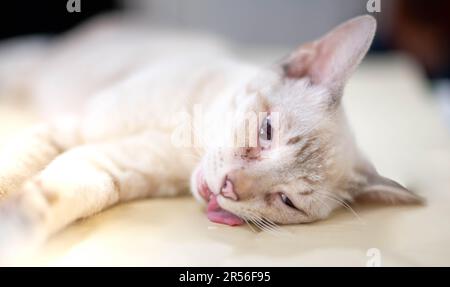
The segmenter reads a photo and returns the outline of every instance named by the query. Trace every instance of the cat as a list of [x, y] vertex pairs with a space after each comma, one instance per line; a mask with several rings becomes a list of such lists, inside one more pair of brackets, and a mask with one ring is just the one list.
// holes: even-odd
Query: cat
[[[335, 209], [355, 200], [367, 200], [392, 203], [420, 204], [423, 199], [396, 182], [380, 175], [358, 148], [346, 118], [341, 102], [345, 84], [368, 51], [376, 31], [376, 21], [372, 16], [365, 15], [348, 20], [317, 40], [302, 45], [271, 67], [260, 67], [238, 60], [221, 45], [191, 43], [190, 50], [181, 46], [182, 40], [166, 43], [171, 49], [153, 49], [151, 45], [139, 50], [134, 41], [143, 36], [127, 37], [125, 43], [108, 42], [108, 22], [84, 27], [78, 34], [69, 36], [56, 48], [50, 43], [44, 59], [50, 63], [45, 72], [40, 59], [34, 69], [35, 77], [28, 87], [33, 93], [34, 102], [45, 114], [59, 116], [29, 129], [5, 147], [0, 156], [0, 255], [42, 243], [50, 235], [78, 219], [87, 217], [119, 203], [137, 199], [160, 196], [175, 196], [191, 192], [198, 201], [205, 205], [208, 218], [214, 222], [234, 226], [250, 222], [262, 228], [283, 224], [307, 223], [327, 218]], [[202, 129], [195, 127], [189, 117], [198, 107], [210, 128]], [[95, 57], [118, 55], [103, 62], [110, 65], [96, 68]], [[93, 61], [92, 68], [101, 71], [82, 70], [76, 65], [85, 60]], [[238, 130], [248, 133], [238, 146], [235, 139]], [[126, 46], [122, 52], [108, 48]], [[178, 140], [187, 132], [187, 142]], [[158, 45], [164, 47], [165, 42], [159, 38]], [[230, 121], [224, 118], [229, 113], [233, 114]]]

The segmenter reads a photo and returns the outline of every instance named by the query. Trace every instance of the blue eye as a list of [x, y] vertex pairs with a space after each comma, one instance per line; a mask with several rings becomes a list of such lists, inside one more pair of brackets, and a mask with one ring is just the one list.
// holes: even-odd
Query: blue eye
[[266, 116], [268, 117], [265, 117], [261, 125], [259, 132], [259, 136], [261, 140], [270, 141], [272, 140], [272, 128], [270, 115]]

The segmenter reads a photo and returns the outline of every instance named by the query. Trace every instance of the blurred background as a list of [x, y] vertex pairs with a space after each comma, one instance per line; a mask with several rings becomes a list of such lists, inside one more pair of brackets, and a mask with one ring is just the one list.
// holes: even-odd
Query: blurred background
[[[370, 14], [378, 19], [378, 31], [368, 56], [350, 81], [344, 102], [358, 142], [382, 174], [398, 181], [427, 199], [427, 207], [357, 208], [363, 220], [344, 210], [328, 221], [313, 225], [288, 227], [297, 237], [287, 237], [285, 241], [276, 236], [254, 234], [244, 229], [229, 231], [209, 225], [193, 199], [183, 198], [166, 201], [150, 200], [119, 206], [90, 220], [84, 220], [54, 238], [30, 264], [57, 266], [134, 265], [157, 266], [163, 265], [184, 266], [222, 265], [255, 266], [298, 266], [345, 265], [360, 266], [365, 263], [367, 248], [380, 247], [383, 252], [383, 266], [448, 266], [450, 258], [450, 235], [448, 225], [450, 214], [450, 102], [449, 57], [450, 1], [446, 0], [155, 0], [79, 0], [81, 11], [69, 13], [66, 4], [77, 0], [4, 1], [0, 5], [0, 146], [19, 130], [35, 124], [36, 118], [30, 113], [6, 105], [1, 93], [9, 78], [32, 79], [24, 70], [34, 56], [22, 55], [15, 46], [6, 48], [18, 53], [2, 53], [2, 49], [11, 40], [26, 36], [45, 35], [52, 39], [103, 13], [128, 14], [152, 28], [171, 28], [177, 31], [190, 30], [215, 34], [230, 42], [234, 53], [250, 61], [257, 58], [263, 64], [272, 62], [302, 43], [319, 37], [336, 25], [357, 15]], [[70, 53], [56, 53], [54, 49], [45, 50], [46, 54], [38, 54], [38, 74], [57, 75], [47, 82], [58, 97], [73, 93], [87, 94], [80, 82], [88, 82], [98, 71], [109, 74], [100, 68], [105, 63], [120, 67], [130, 59], [128, 51], [118, 55], [109, 47], [120, 42], [136, 48], [130, 30], [121, 31], [122, 39], [94, 37], [97, 49], [90, 55], [92, 44], [78, 48], [89, 55], [80, 61], [73, 61]], [[66, 49], [75, 45], [70, 41], [61, 41]], [[39, 48], [41, 43], [24, 41], [27, 49], [32, 42]], [[74, 76], [80, 67], [83, 72], [79, 79]], [[23, 64], [24, 69], [10, 69]]]
[[[98, 14], [109, 12], [133, 12], [145, 19], [149, 25], [211, 32], [231, 41], [250, 46], [262, 45], [267, 46], [293, 47], [298, 44], [315, 38], [325, 32], [338, 23], [357, 15], [370, 13], [378, 19], [379, 26], [376, 39], [371, 49], [371, 54], [399, 52], [405, 54], [416, 62], [430, 86], [431, 93], [438, 102], [443, 115], [450, 128], [450, 86], [449, 82], [450, 72], [450, 1], [440, 0], [317, 0], [313, 1], [305, 0], [170, 0], [98, 0], [94, 1], [80, 0], [81, 12], [68, 13], [66, 7], [68, 0], [48, 0], [44, 1], [3, 1], [0, 10], [0, 40], [24, 35], [35, 34], [57, 35]], [[373, 7], [370, 12], [368, 6]]]

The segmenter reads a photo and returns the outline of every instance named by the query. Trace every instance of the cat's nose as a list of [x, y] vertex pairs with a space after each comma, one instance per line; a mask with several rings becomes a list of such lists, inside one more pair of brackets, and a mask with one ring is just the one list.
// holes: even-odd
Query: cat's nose
[[223, 184], [220, 194], [227, 198], [235, 201], [238, 200], [238, 197], [234, 189], [234, 185], [232, 181], [227, 177], [226, 177]]

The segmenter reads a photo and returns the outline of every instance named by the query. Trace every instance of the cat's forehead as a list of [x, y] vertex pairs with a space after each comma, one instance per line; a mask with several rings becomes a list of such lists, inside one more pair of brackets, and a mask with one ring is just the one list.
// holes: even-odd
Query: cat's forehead
[[283, 80], [282, 76], [274, 71], [270, 70], [262, 70], [247, 82], [246, 89], [247, 93], [258, 93], [262, 95], [267, 96], [271, 94], [281, 85]]
[[272, 106], [277, 106], [280, 108], [286, 107], [300, 111], [306, 109], [326, 107], [326, 100], [328, 96], [328, 91], [320, 86], [313, 86], [308, 78], [300, 79], [290, 79], [275, 71], [271, 70], [264, 70], [247, 83], [246, 88], [246, 92], [249, 94], [257, 94], [259, 98], [260, 98]]

